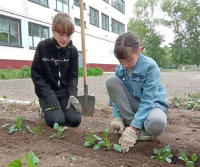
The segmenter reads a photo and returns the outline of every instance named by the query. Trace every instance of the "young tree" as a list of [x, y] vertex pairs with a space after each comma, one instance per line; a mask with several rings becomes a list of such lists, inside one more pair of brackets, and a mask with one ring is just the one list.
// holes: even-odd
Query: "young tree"
[[163, 24], [164, 24], [172, 28], [175, 35], [175, 39], [173, 43], [172, 45], [171, 43], [172, 52], [172, 56], [174, 60], [175, 60], [177, 64], [195, 64], [199, 65], [200, 61], [200, 27], [199, 29], [200, 21], [200, 1], [198, 0], [162, 0], [162, 4], [161, 6], [163, 11], [166, 12], [169, 18], [168, 20], [163, 20]]
[[159, 23], [159, 19], [156, 19], [154, 16], [155, 9], [159, 6], [158, 5], [159, 0], [137, 0], [134, 7], [133, 12], [134, 14], [132, 19], [130, 19], [128, 26], [128, 30], [134, 33], [142, 39], [143, 46], [144, 44], [145, 46], [145, 51], [146, 55], [152, 58], [157, 62], [159, 66], [163, 66], [164, 58], [164, 50], [159, 46], [162, 44], [163, 40], [163, 36], [156, 31], [156, 27]]

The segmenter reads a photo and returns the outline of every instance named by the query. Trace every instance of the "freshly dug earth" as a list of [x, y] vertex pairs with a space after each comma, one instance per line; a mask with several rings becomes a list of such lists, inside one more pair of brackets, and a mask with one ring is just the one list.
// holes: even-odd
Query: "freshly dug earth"
[[[28, 154], [29, 150], [33, 150], [40, 160], [39, 167], [66, 167], [70, 166], [79, 167], [102, 167], [106, 166], [113, 167], [171, 167], [178, 167], [185, 166], [184, 162], [178, 159], [179, 153], [179, 149], [184, 149], [189, 157], [194, 153], [200, 155], [200, 112], [196, 111], [191, 111], [184, 109], [170, 108], [167, 113], [168, 119], [168, 125], [165, 131], [153, 141], [138, 141], [133, 149], [132, 147], [129, 152], [124, 154], [112, 150], [107, 152], [103, 147], [96, 151], [95, 151], [90, 148], [84, 148], [85, 134], [94, 132], [94, 134], [103, 137], [103, 131], [108, 128], [109, 132], [109, 138], [113, 144], [118, 142], [120, 135], [116, 134], [111, 130], [110, 123], [112, 119], [112, 108], [108, 106], [108, 100], [104, 85], [101, 91], [100, 81], [98, 85], [92, 85], [92, 79], [94, 83], [98, 82], [99, 77], [94, 77], [88, 82], [90, 82], [89, 88], [92, 88], [91, 92], [96, 95], [97, 100], [97, 104], [94, 117], [84, 117], [80, 126], [76, 128], [68, 127], [64, 133], [66, 137], [60, 140], [55, 138], [49, 139], [54, 129], [50, 128], [45, 125], [44, 119], [39, 118], [38, 113], [40, 107], [36, 104], [29, 104], [7, 103], [1, 100], [0, 107], [0, 126], [4, 125], [11, 117], [14, 119], [19, 115], [23, 115], [25, 119], [24, 122], [24, 126], [28, 125], [32, 128], [40, 124], [44, 132], [39, 136], [29, 133], [24, 134], [22, 133], [16, 132], [10, 135], [8, 133], [8, 128], [0, 129], [0, 159], [1, 161], [0, 166], [5, 167], [12, 159], [19, 158], [23, 161], [23, 166], [27, 166], [23, 157], [23, 155]], [[198, 72], [189, 72], [169, 73], [162, 73], [162, 80], [168, 94], [167, 96], [169, 103], [176, 94], [182, 96], [186, 93], [199, 93], [200, 77]], [[170, 145], [173, 151], [172, 164], [157, 161], [150, 158], [154, 155], [154, 149], [160, 149], [166, 145]], [[200, 167], [200, 160], [198, 160], [195, 166]], [[70, 157], [74, 155], [77, 159], [73, 161]], [[22, 98], [31, 99], [31, 97], [22, 96]], [[8, 93], [11, 98], [11, 94], [8, 87]], [[0, 91], [1, 89], [1, 80], [0, 82]]]

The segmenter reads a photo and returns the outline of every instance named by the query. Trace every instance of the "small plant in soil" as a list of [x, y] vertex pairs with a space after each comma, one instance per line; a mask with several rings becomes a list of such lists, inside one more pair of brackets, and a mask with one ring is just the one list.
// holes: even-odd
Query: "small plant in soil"
[[41, 125], [39, 125], [33, 128], [33, 131], [28, 124], [27, 126], [26, 126], [26, 128], [30, 131], [28, 132], [34, 133], [39, 136], [40, 134], [41, 136], [42, 131], [45, 131], [43, 130], [42, 130]]
[[[7, 133], [12, 134], [14, 132], [18, 131], [21, 132], [25, 133], [27, 132], [23, 131], [23, 123], [24, 117], [21, 115], [17, 117], [16, 120], [15, 124], [13, 124], [13, 125], [9, 127], [9, 132]], [[12, 124], [13, 123], [8, 123], [4, 124], [1, 128], [4, 128]]]
[[94, 133], [91, 134], [87, 134], [85, 135], [86, 137], [86, 141], [84, 143], [84, 147], [89, 147], [95, 145], [96, 141], [102, 141], [102, 138], [98, 137], [100, 136], [94, 135]]
[[183, 107], [188, 109], [195, 110], [200, 110], [200, 93], [195, 93], [197, 94], [186, 94], [185, 97], [182, 98], [174, 97], [172, 101], [173, 101], [173, 106], [180, 108], [184, 108]]
[[[24, 155], [23, 157], [24, 157], [27, 163], [28, 167], [37, 167], [37, 166], [39, 162], [39, 158], [35, 156], [35, 153], [31, 150], [30, 150], [28, 155]], [[20, 159], [15, 159], [11, 161], [7, 166], [8, 167], [22, 167], [22, 164]]]
[[54, 128], [57, 132], [58, 133], [53, 133], [50, 137], [50, 139], [54, 137], [58, 137], [56, 138], [61, 139], [65, 137], [65, 135], [63, 135], [64, 130], [68, 128], [67, 127], [63, 127], [58, 125], [58, 123], [56, 123], [54, 124]]
[[98, 144], [94, 144], [96, 145], [92, 148], [95, 150], [97, 150], [101, 147], [107, 147], [105, 148], [109, 151], [112, 147], [113, 145], [114, 147], [114, 149], [119, 152], [123, 151], [122, 150], [120, 145], [112, 143], [110, 141], [108, 138], [108, 131], [107, 128], [104, 132], [104, 134], [103, 141], [98, 142]]
[[161, 161], [171, 163], [172, 162], [171, 158], [173, 157], [172, 151], [170, 145], [166, 145], [166, 146], [160, 149], [161, 150], [155, 149], [154, 148], [154, 153], [158, 155], [152, 156], [151, 157], [151, 158], [157, 160], [157, 161]]
[[30, 105], [36, 105], [36, 100], [35, 99], [32, 101], [30, 101]]
[[3, 97], [2, 95], [3, 99], [7, 99], [7, 98], [4, 94]]
[[183, 161], [185, 162], [188, 167], [194, 167], [195, 162], [198, 160], [198, 156], [195, 154], [194, 153], [191, 157], [192, 161], [189, 161], [189, 160], [184, 150], [180, 149], [179, 150], [180, 156], [178, 158]]

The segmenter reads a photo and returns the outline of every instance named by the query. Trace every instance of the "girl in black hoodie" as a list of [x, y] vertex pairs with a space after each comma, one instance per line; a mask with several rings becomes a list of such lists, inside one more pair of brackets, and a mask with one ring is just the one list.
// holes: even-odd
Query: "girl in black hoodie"
[[35, 86], [35, 92], [39, 99], [39, 103], [41, 107], [44, 114], [44, 118], [48, 126], [53, 127], [54, 123], [58, 123], [60, 125], [64, 125], [69, 124], [70, 126], [77, 127], [81, 122], [81, 113], [82, 111], [81, 106], [77, 98], [78, 84], [78, 53], [76, 47], [72, 43], [71, 36], [74, 32], [74, 25], [70, 16], [66, 13], [61, 13], [56, 14], [53, 20], [52, 27], [52, 31], [55, 37], [46, 39], [38, 44], [35, 54], [31, 69], [31, 77], [33, 82]]

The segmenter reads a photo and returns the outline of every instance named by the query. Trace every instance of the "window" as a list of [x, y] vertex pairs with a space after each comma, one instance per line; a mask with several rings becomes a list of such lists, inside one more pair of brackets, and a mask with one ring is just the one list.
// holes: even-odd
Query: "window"
[[31, 23], [29, 23], [29, 47], [32, 48], [36, 48], [37, 46], [40, 41], [45, 39], [49, 37], [49, 28], [44, 26], [39, 25]]
[[34, 2], [43, 6], [48, 6], [48, 0], [30, 0], [28, 1]]
[[102, 13], [102, 29], [104, 29], [109, 31], [109, 17], [106, 15]]
[[64, 12], [69, 13], [69, 0], [54, 0], [54, 10], [61, 12]]
[[118, 10], [123, 13], [125, 13], [125, 2], [122, 0], [112, 0], [111, 3], [112, 6]]
[[96, 10], [90, 7], [90, 24], [92, 24], [98, 26], [99, 26], [99, 12]]
[[124, 31], [125, 33], [125, 25], [113, 19], [112, 20], [112, 32], [119, 34], [123, 33]]
[[102, 0], [104, 1], [108, 3], [109, 3], [109, 0]]
[[15, 19], [4, 17], [0, 16], [0, 44], [11, 45], [13, 45], [17, 46], [21, 45], [21, 41], [20, 38], [21, 40], [20, 27], [20, 21]]
[[[79, 1], [80, 0], [74, 0], [74, 5], [75, 5], [79, 7], [80, 6]], [[83, 7], [86, 11], [86, 5], [87, 4], [83, 3]]]
[[[80, 19], [76, 18], [74, 18], [74, 21], [75, 25], [80, 26], [81, 26], [81, 24]], [[86, 21], [84, 21], [84, 26], [86, 29]]]

